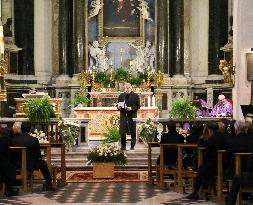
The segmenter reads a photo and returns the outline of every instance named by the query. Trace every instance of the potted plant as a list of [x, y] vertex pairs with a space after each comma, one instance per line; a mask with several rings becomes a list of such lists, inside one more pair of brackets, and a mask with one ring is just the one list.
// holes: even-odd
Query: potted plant
[[89, 152], [87, 157], [89, 162], [89, 164], [93, 163], [93, 178], [113, 178], [114, 176], [114, 165], [125, 165], [127, 160], [127, 158], [125, 154], [122, 150], [119, 149], [119, 147], [111, 143], [102, 143]]
[[197, 117], [197, 113], [198, 109], [194, 106], [193, 107], [192, 103], [189, 98], [185, 97], [183, 98], [177, 99], [173, 101], [171, 106], [170, 117], [173, 118], [177, 118], [183, 120], [189, 119], [193, 119]]
[[140, 138], [146, 146], [147, 146], [149, 142], [157, 142], [158, 140], [157, 136], [158, 134], [157, 127], [157, 123], [153, 122], [151, 118], [148, 118], [146, 122], [140, 125], [139, 130], [138, 128], [138, 133]]
[[110, 127], [112, 128], [108, 128], [107, 132], [104, 136], [104, 142], [107, 143], [116, 143], [120, 141], [121, 137], [120, 132], [119, 134], [119, 129], [116, 127]]
[[70, 104], [74, 107], [80, 106], [85, 107], [87, 106], [89, 102], [89, 98], [87, 97], [85, 92], [77, 92], [77, 94], [76, 92], [72, 103]]
[[56, 117], [54, 109], [54, 107], [50, 102], [48, 97], [46, 96], [45, 96], [41, 98], [33, 98], [27, 101], [23, 106], [24, 111], [26, 115], [30, 120], [32, 122], [44, 122], [46, 123], [50, 121], [50, 118], [54, 118]]

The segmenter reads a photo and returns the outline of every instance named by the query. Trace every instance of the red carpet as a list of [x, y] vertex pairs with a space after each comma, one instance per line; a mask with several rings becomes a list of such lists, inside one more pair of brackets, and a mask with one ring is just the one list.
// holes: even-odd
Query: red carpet
[[112, 179], [93, 179], [92, 172], [93, 171], [68, 171], [67, 174], [67, 182], [140, 182], [147, 181], [148, 179], [148, 175], [146, 171], [115, 171], [115, 177]]

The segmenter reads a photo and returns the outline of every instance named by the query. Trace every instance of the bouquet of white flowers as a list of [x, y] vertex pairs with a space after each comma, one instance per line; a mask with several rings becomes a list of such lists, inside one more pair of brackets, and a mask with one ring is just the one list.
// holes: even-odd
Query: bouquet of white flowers
[[60, 130], [59, 129], [59, 134], [62, 138], [66, 145], [67, 152], [68, 151], [69, 151], [71, 147], [75, 145], [75, 142], [79, 135], [80, 131], [80, 124], [76, 122], [72, 121], [66, 121], [62, 118], [61, 117], [58, 123], [58, 126]]
[[39, 143], [49, 143], [49, 142], [45, 133], [41, 130], [39, 130], [35, 129], [33, 133], [31, 133], [31, 136], [37, 138], [39, 141]]
[[127, 159], [126, 154], [115, 145], [110, 143], [102, 143], [89, 152], [88, 157], [87, 155], [90, 164], [94, 162], [112, 162], [115, 164], [121, 165], [125, 165]]
[[158, 141], [157, 136], [158, 135], [157, 126], [158, 123], [153, 122], [149, 117], [145, 123], [141, 124], [138, 130], [138, 133], [140, 138], [144, 143], [145, 144], [147, 145], [148, 142], [156, 142]]

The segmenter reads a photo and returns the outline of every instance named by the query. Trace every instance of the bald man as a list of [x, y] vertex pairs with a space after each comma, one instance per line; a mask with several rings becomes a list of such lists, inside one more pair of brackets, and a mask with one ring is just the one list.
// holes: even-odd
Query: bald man
[[211, 113], [211, 116], [216, 117], [231, 117], [233, 112], [232, 107], [232, 105], [227, 99], [226, 100], [224, 95], [219, 95], [218, 98], [219, 101], [218, 102], [214, 107]]
[[136, 123], [132, 120], [137, 117], [137, 112], [140, 107], [140, 102], [139, 95], [133, 92], [132, 85], [128, 83], [125, 83], [124, 86], [125, 92], [119, 95], [118, 102], [119, 102], [117, 107], [120, 112], [120, 127], [119, 131], [121, 136], [121, 148], [122, 150], [126, 150], [126, 134], [131, 134], [131, 150], [134, 150], [134, 147], [136, 143]]

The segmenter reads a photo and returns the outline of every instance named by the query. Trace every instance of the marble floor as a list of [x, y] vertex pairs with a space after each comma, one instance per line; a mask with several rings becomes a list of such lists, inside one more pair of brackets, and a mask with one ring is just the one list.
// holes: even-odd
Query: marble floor
[[42, 187], [37, 187], [38, 190], [34, 193], [22, 195], [15, 197], [0, 199], [0, 205], [29, 205], [33, 204], [38, 205], [64, 204], [68, 205], [73, 204], [75, 205], [80, 204], [101, 205], [110, 204], [131, 204], [142, 205], [184, 205], [188, 204], [205, 205], [216, 205], [212, 202], [200, 201], [191, 201], [184, 199], [184, 196], [169, 190], [162, 190], [155, 187], [146, 183], [136, 183], [132, 182], [130, 183], [70, 183], [66, 186], [58, 189], [54, 192], [42, 192], [40, 191]]

